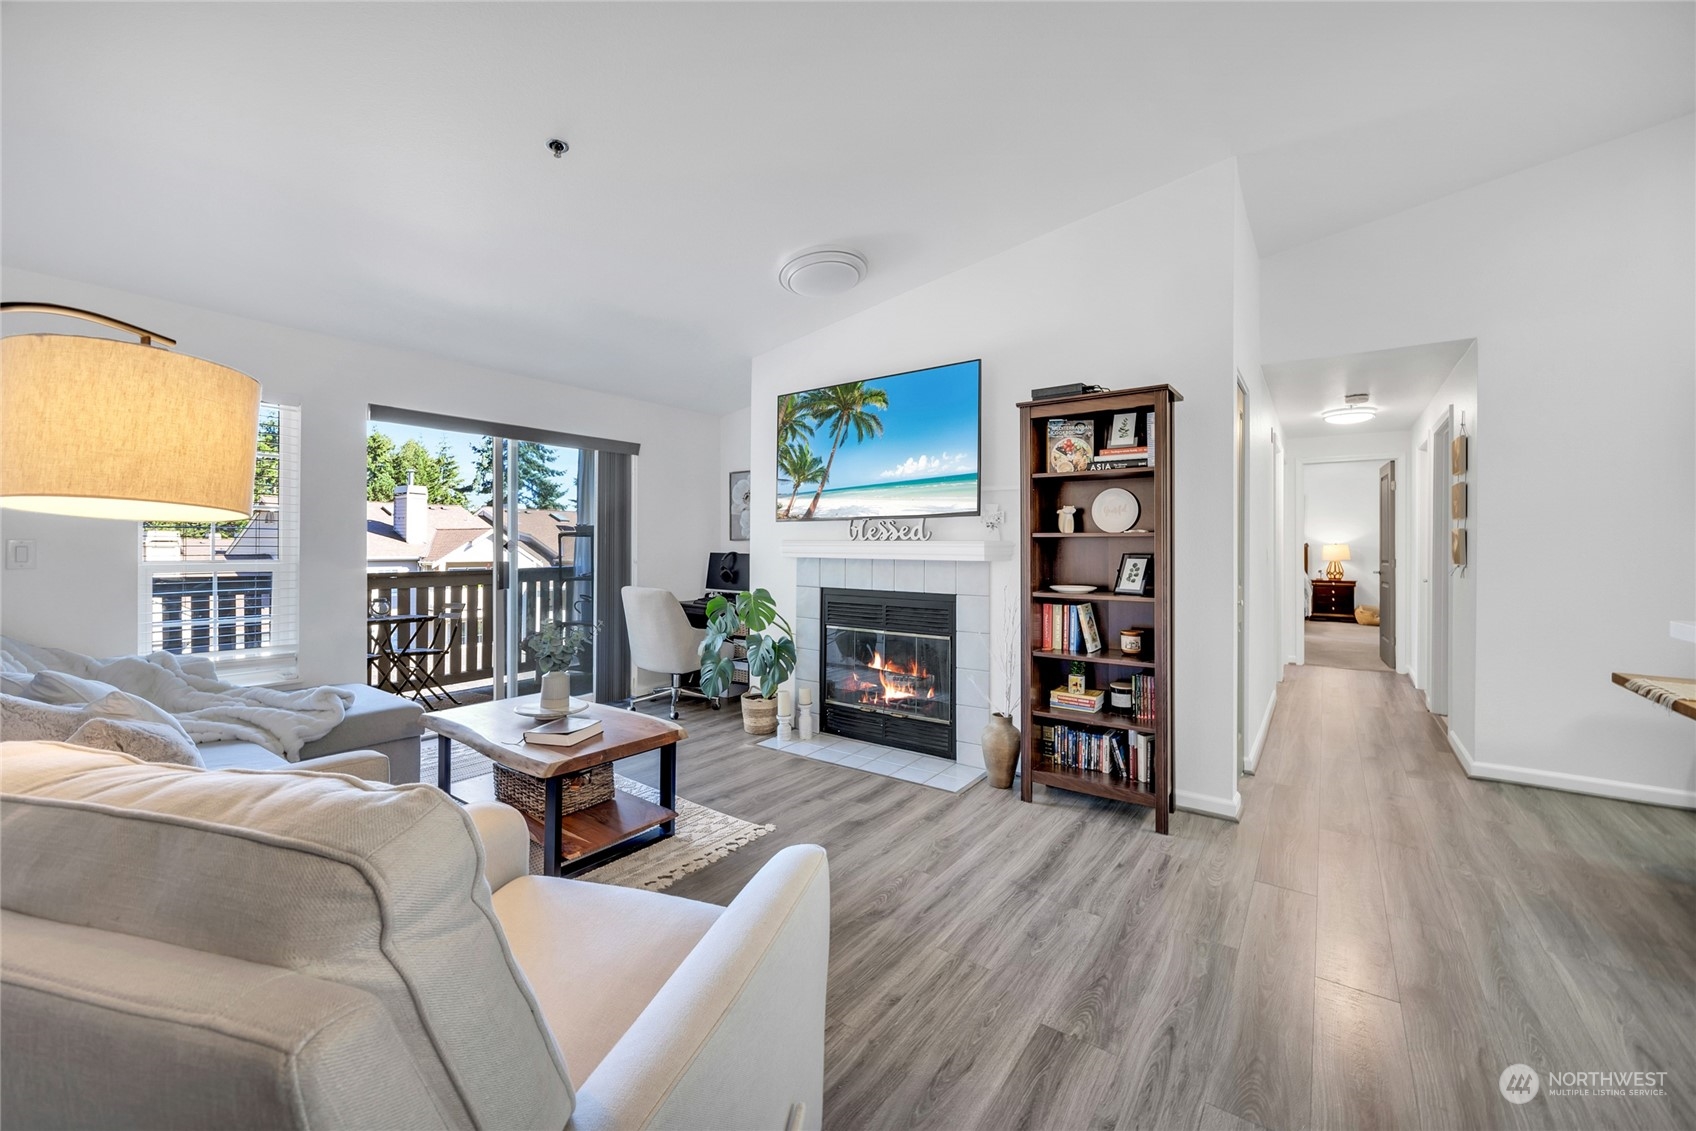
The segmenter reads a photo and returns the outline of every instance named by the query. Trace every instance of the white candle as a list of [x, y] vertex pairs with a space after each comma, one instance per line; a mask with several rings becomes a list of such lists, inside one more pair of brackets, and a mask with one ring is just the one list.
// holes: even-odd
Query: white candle
[[786, 689], [780, 689], [777, 693], [777, 713], [780, 718], [789, 718], [792, 713], [792, 699], [791, 692]]
[[799, 690], [799, 703], [804, 706], [810, 706], [813, 701], [811, 688], [804, 687]]

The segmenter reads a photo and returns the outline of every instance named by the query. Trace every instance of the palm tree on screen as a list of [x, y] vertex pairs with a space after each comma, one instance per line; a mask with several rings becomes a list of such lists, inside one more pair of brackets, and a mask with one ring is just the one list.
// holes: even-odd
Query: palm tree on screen
[[805, 394], [789, 394], [779, 398], [778, 429], [778, 445], [780, 452], [796, 443], [804, 443], [811, 439], [816, 424], [807, 414], [804, 402]]
[[832, 435], [832, 446], [816, 491], [804, 516], [810, 520], [816, 513], [837, 452], [850, 431], [858, 443], [883, 433], [883, 420], [875, 414], [888, 408], [887, 391], [867, 387], [864, 382], [851, 382], [809, 392], [802, 397], [804, 411], [820, 426], [827, 427]]
[[827, 475], [826, 467], [805, 443], [795, 442], [784, 446], [779, 457], [779, 469], [781, 477], [789, 479], [792, 483], [792, 492], [781, 516], [784, 520], [790, 518], [800, 489], [805, 483], [818, 482], [822, 485]]

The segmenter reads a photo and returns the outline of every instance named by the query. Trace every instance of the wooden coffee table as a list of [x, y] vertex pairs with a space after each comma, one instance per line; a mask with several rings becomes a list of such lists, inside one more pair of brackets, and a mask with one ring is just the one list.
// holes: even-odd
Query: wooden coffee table
[[[438, 736], [437, 786], [451, 795], [451, 742], [459, 742], [510, 770], [544, 782], [545, 816], [541, 823], [527, 817], [532, 839], [543, 847], [544, 870], [550, 876], [582, 871], [675, 834], [676, 745], [687, 733], [676, 723], [621, 709], [591, 704], [586, 714], [603, 722], [603, 733], [573, 747], [550, 747], [524, 743], [523, 732], [539, 723], [516, 713], [508, 699], [424, 713], [423, 726]], [[569, 815], [560, 814], [563, 777], [653, 750], [660, 751], [659, 805], [616, 789], [612, 798]]]

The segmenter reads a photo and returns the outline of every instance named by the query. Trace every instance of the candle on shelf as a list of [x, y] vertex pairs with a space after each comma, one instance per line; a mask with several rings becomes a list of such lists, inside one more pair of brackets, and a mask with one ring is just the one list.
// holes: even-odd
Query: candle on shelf
[[799, 690], [799, 703], [803, 706], [810, 706], [813, 701], [811, 688], [804, 687]]
[[786, 718], [792, 715], [792, 693], [787, 689], [780, 689], [777, 693], [777, 713], [780, 718]]

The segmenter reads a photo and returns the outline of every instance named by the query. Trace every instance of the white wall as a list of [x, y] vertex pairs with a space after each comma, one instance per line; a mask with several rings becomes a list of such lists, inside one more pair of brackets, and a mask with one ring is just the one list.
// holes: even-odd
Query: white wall
[[[1431, 443], [1432, 435], [1446, 417], [1453, 418], [1452, 435], [1468, 434], [1472, 443], [1479, 443], [1478, 410], [1478, 358], [1476, 342], [1461, 357], [1410, 431], [1414, 451], [1412, 555], [1409, 576], [1420, 580], [1413, 590], [1413, 612], [1417, 658], [1412, 675], [1416, 686], [1429, 692], [1431, 672], [1430, 635], [1426, 632], [1432, 587], [1441, 579], [1431, 573], [1432, 508], [1436, 509], [1445, 529], [1451, 528], [1449, 497], [1432, 493], [1431, 461], [1436, 460], [1445, 473], [1444, 483], [1452, 483], [1449, 452]], [[1446, 718], [1452, 744], [1470, 752], [1475, 742], [1477, 568], [1472, 565], [1446, 568], [1448, 589], [1449, 689]], [[1467, 521], [1470, 560], [1476, 561], [1477, 525], [1470, 516]], [[1473, 494], [1479, 489], [1481, 474], [1474, 460], [1464, 478]], [[1446, 540], [1436, 547], [1446, 564], [1450, 551]]]
[[1355, 581], [1355, 606], [1379, 606], [1379, 461], [1351, 461], [1309, 465], [1304, 471], [1304, 541], [1310, 545], [1311, 577], [1324, 566], [1322, 550], [1325, 543], [1348, 543], [1351, 559], [1342, 563], [1345, 580]]
[[[1302, 573], [1302, 542], [1307, 539], [1306, 501], [1308, 476], [1333, 464], [1365, 462], [1375, 469], [1386, 462], [1394, 462], [1397, 484], [1406, 484], [1412, 474], [1408, 432], [1374, 432], [1352, 433], [1339, 429], [1339, 434], [1291, 438], [1285, 448], [1287, 490], [1285, 504], [1288, 570], [1283, 599], [1286, 657], [1293, 663], [1305, 662], [1303, 626], [1306, 580], [1322, 569], [1321, 546], [1313, 543], [1306, 575]], [[1397, 539], [1397, 599], [1396, 650], [1398, 671], [1410, 671], [1414, 618], [1407, 612], [1412, 598], [1411, 553], [1414, 522], [1411, 507], [1398, 501], [1395, 519]], [[1370, 571], [1377, 561], [1367, 564], [1357, 550], [1349, 566]], [[1376, 505], [1374, 501], [1373, 531], [1376, 543]], [[1376, 501], [1376, 474], [1373, 470], [1373, 497]]]
[[[982, 470], [986, 503], [1010, 510], [1009, 540], [1017, 538], [1018, 416], [1016, 406], [1033, 388], [1076, 379], [1115, 388], [1170, 382], [1186, 397], [1174, 410], [1175, 550], [1181, 576], [1175, 602], [1175, 785], [1181, 806], [1234, 815], [1237, 811], [1229, 665], [1233, 647], [1231, 541], [1234, 163], [1222, 163], [1065, 227], [754, 358], [751, 409], [755, 575], [787, 612], [794, 612], [794, 569], [779, 551], [785, 540], [844, 538], [842, 523], [804, 525], [776, 522], [775, 402], [786, 391], [981, 357], [984, 383]], [[975, 517], [933, 522], [936, 539], [992, 538]], [[1017, 585], [1017, 565], [1000, 562], [992, 573], [991, 598], [997, 609]]]
[[[8, 268], [2, 281], [7, 300], [53, 302], [100, 311], [177, 338], [180, 350], [238, 369], [261, 381], [265, 397], [302, 406], [302, 472], [301, 677], [308, 682], [351, 682], [365, 679], [364, 494], [367, 406], [374, 403], [638, 442], [635, 576], [638, 581], [697, 596], [704, 556], [723, 540], [724, 482], [719, 476], [721, 435], [718, 417], [498, 372], [431, 356], [350, 341]], [[131, 653], [137, 648], [137, 537], [135, 524], [54, 518], [4, 510], [0, 522], [5, 538], [38, 538], [41, 568], [4, 574], [0, 621], [7, 633], [99, 654]], [[62, 319], [18, 319], [6, 331], [88, 332]]]
[[[1696, 121], [1685, 117], [1279, 254], [1262, 263], [1264, 328], [1268, 357], [1319, 357], [1434, 341], [1476, 338], [1478, 415], [1487, 422], [1474, 441], [1470, 534], [1476, 601], [1476, 732], [1463, 758], [1481, 776], [1696, 807], [1696, 765], [1689, 725], [1610, 684], [1611, 670], [1696, 675], [1696, 649], [1670, 639], [1667, 622], [1696, 615], [1696, 272]], [[1581, 580], [1567, 567], [1577, 556], [1593, 572]]]
[[722, 544], [714, 546], [745, 552], [750, 548], [748, 542], [731, 542], [726, 538], [729, 528], [728, 503], [728, 477], [732, 472], [750, 470], [750, 432], [751, 416], [750, 409], [746, 407], [719, 417], [719, 429], [721, 498], [719, 505]]
[[1262, 369], [1260, 286], [1260, 260], [1239, 185], [1233, 196], [1233, 362], [1247, 395], [1245, 516], [1247, 541], [1244, 557], [1244, 649], [1242, 717], [1239, 721], [1244, 745], [1244, 769], [1253, 771], [1269, 730], [1278, 682], [1281, 678], [1275, 486], [1277, 471], [1276, 412]]

